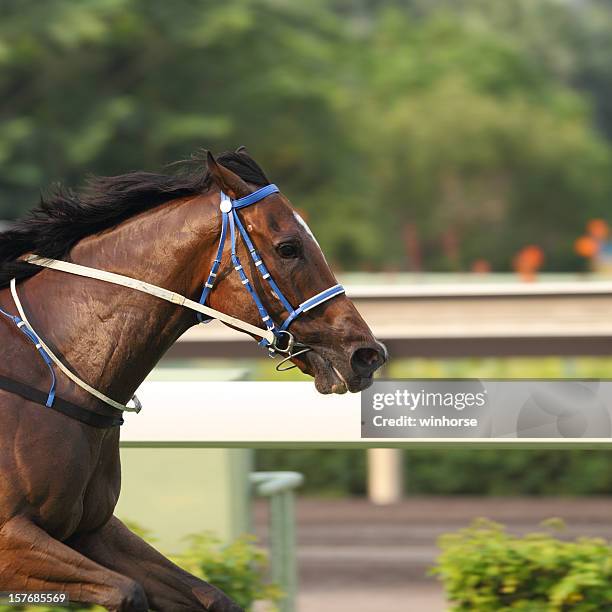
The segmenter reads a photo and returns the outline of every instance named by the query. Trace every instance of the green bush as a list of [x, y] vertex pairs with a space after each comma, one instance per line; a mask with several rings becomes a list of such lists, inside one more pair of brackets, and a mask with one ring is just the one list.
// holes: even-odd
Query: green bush
[[287, 470], [301, 472], [305, 477], [305, 485], [300, 491], [319, 496], [332, 497], [343, 497], [347, 495], [365, 495], [366, 489], [366, 451], [359, 449], [258, 449], [255, 454], [256, 469], [262, 471], [272, 471]]
[[[605, 495], [612, 492], [612, 455], [606, 450], [558, 449], [533, 449], [432, 448], [428, 449], [412, 449], [404, 451], [405, 492], [409, 495], [467, 495], [490, 496], [522, 495], [535, 496], [570, 496]], [[293, 470], [305, 474], [304, 494], [320, 496], [365, 495], [366, 486], [366, 451], [357, 449], [262, 449], [256, 451], [256, 465], [258, 470]]]
[[264, 578], [267, 570], [267, 556], [264, 550], [255, 545], [255, 536], [244, 535], [228, 545], [221, 545], [217, 539], [207, 534], [200, 534], [191, 537], [191, 545], [188, 551], [173, 560], [184, 569], [221, 589], [246, 610], [250, 610], [256, 601], [278, 602], [283, 595], [276, 585], [265, 582]]
[[556, 496], [576, 496], [609, 494], [612, 490], [612, 456], [607, 450], [573, 449], [491, 449], [473, 448], [451, 449], [416, 449], [405, 452], [405, 487], [409, 494], [425, 495]]
[[[208, 534], [192, 535], [191, 546], [184, 554], [174, 557], [173, 561], [191, 573], [211, 583], [225, 592], [247, 611], [252, 610], [255, 601], [266, 601], [274, 605], [281, 599], [282, 593], [275, 585], [266, 581], [267, 565], [267, 556], [264, 550], [254, 544], [255, 536], [245, 535], [227, 545], [223, 545], [220, 541]], [[22, 606], [8, 606], [0, 605], [0, 612], [65, 612], [68, 607]], [[73, 603], [69, 608], [76, 611], [103, 612], [104, 608]], [[146, 530], [136, 527], [138, 533], [149, 534]]]
[[[546, 533], [535, 533], [520, 537], [508, 534], [503, 526], [481, 518], [468, 528], [441, 537], [439, 543], [442, 550], [437, 567], [431, 571], [442, 580], [453, 611], [504, 612], [592, 612], [612, 609], [612, 546], [601, 539], [584, 538], [574, 541], [562, 541]], [[548, 527], [562, 522], [555, 519], [548, 521]]]

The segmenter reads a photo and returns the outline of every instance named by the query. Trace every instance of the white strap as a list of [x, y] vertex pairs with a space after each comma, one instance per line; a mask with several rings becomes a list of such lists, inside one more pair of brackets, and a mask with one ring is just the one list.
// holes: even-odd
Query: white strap
[[[272, 331], [264, 330], [226, 314], [191, 300], [179, 294], [152, 284], [125, 276], [68, 262], [40, 257], [36, 255], [25, 255], [22, 260], [32, 264], [80, 276], [99, 280], [133, 289], [184, 307], [217, 319], [244, 331], [265, 339], [270, 343], [274, 343], [275, 337]], [[11, 292], [20, 316], [25, 323], [38, 338], [41, 346], [46, 351], [50, 358], [65, 375], [76, 384], [98, 399], [115, 408], [122, 411], [137, 412], [141, 411], [141, 405], [137, 397], [133, 395], [134, 407], [127, 406], [115, 401], [89, 385], [66, 367], [44, 342], [31, 326], [23, 309], [16, 290], [16, 281], [12, 278], [11, 285]]]
[[[125, 276], [72, 263], [59, 260], [45, 258], [30, 254], [23, 257], [22, 260], [35, 265], [119, 285], [139, 291], [217, 319], [242, 330], [267, 340], [270, 344], [274, 343], [275, 337], [272, 331], [264, 330], [226, 314], [191, 300], [179, 294], [152, 284]], [[57, 366], [69, 379], [92, 395], [114, 408], [124, 411], [139, 412], [142, 407], [136, 395], [131, 399], [136, 403], [134, 407], [127, 406], [115, 401], [89, 385], [75, 374], [66, 366], [62, 362], [40, 338], [30, 324], [20, 302], [16, 289], [15, 279], [11, 280], [11, 292], [21, 318], [37, 337], [42, 347]]]
[[16, 280], [12, 279], [10, 285], [11, 293], [20, 316], [27, 326], [36, 336], [41, 347], [43, 348], [50, 358], [65, 375], [76, 384], [98, 399], [115, 408], [122, 411], [135, 412], [140, 412], [141, 405], [135, 395], [132, 399], [135, 403], [134, 407], [127, 406], [115, 401], [89, 385], [75, 374], [66, 366], [59, 359], [51, 350], [32, 327], [26, 315], [19, 298], [16, 289]]
[[232, 326], [267, 340], [271, 345], [276, 340], [272, 331], [262, 329], [229, 315], [193, 301], [186, 297], [174, 292], [146, 282], [122, 275], [59, 260], [43, 258], [36, 255], [26, 255], [21, 259], [25, 262], [61, 271], [80, 276], [99, 280], [133, 289], [198, 312], [221, 321]]

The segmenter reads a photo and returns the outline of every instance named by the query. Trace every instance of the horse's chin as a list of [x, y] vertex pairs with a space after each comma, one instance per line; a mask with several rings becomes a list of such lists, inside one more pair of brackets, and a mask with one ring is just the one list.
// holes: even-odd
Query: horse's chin
[[335, 359], [331, 356], [323, 356], [319, 351], [310, 351], [304, 360], [306, 366], [302, 370], [314, 377], [315, 386], [318, 392], [322, 394], [344, 394], [348, 391], [354, 393], [359, 392], [369, 387], [372, 383], [372, 377], [365, 378], [357, 376], [353, 373], [345, 373], [341, 363], [334, 364]]

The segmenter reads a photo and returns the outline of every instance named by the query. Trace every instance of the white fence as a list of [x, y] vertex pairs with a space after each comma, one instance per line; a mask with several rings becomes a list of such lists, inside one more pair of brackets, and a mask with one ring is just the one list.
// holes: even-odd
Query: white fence
[[349, 446], [355, 447], [425, 445], [429, 444], [512, 445], [546, 444], [550, 446], [560, 446], [569, 444], [612, 445], [612, 441], [604, 438], [402, 438], [361, 438], [361, 398], [360, 394], [322, 395], [317, 392], [312, 382], [187, 381], [146, 381], [138, 392], [144, 408], [140, 415], [128, 414], [121, 434], [123, 447], [147, 447], [164, 446], [171, 447], [292, 446], [330, 447]]
[[127, 414], [121, 437], [123, 446], [218, 446], [302, 442], [315, 443], [359, 442], [360, 433], [360, 396], [354, 394], [322, 396], [316, 391], [313, 382], [187, 381], [146, 381], [137, 393], [144, 407], [140, 414]]

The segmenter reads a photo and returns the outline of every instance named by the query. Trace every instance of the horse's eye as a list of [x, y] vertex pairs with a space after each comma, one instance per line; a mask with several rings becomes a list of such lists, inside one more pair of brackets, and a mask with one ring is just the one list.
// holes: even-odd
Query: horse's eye
[[283, 243], [278, 246], [277, 250], [279, 254], [282, 258], [289, 259], [298, 257], [299, 253], [299, 249], [295, 244], [287, 242], [288, 243]]

